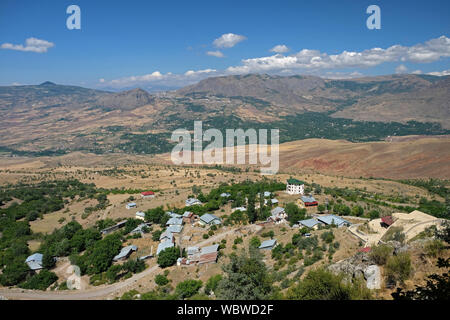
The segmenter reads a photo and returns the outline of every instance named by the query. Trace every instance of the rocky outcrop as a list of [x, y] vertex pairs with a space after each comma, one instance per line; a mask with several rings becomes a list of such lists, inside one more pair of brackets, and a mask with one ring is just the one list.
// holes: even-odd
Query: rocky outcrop
[[373, 263], [367, 253], [358, 253], [355, 255], [347, 259], [342, 260], [331, 265], [328, 268], [330, 271], [336, 274], [344, 274], [344, 278], [346, 281], [350, 281], [355, 278], [363, 279], [366, 280], [367, 288], [372, 289], [381, 289], [381, 272], [379, 267]]
[[366, 280], [366, 285], [368, 289], [380, 289], [381, 287], [381, 272], [380, 268], [376, 265], [370, 265], [365, 269], [364, 273], [364, 277]]

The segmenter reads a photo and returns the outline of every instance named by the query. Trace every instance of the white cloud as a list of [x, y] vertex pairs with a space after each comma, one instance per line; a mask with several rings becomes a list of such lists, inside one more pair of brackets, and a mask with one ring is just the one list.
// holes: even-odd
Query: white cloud
[[100, 84], [101, 83], [104, 83], [106, 81], [104, 80], [106, 79], [103, 78], [99, 79]]
[[416, 70], [410, 73], [418, 75], [424, 73], [420, 70]]
[[16, 45], [9, 43], [3, 43], [0, 47], [3, 49], [7, 49], [21, 51], [30, 52], [43, 53], [47, 52], [49, 48], [54, 47], [54, 43], [44, 40], [31, 37], [32, 38], [27, 38], [25, 42], [25, 46], [21, 44]]
[[245, 36], [235, 34], [231, 33], [227, 33], [218, 38], [213, 41], [214, 46], [215, 46], [219, 48], [229, 48], [233, 47], [238, 43], [247, 39]]
[[208, 51], [206, 54], [210, 56], [214, 56], [219, 58], [223, 58], [224, 56], [224, 55], [221, 51], [217, 50], [218, 51]]
[[158, 85], [179, 87], [195, 83], [210, 76], [222, 75], [214, 69], [204, 69], [202, 70], [189, 70], [182, 74], [174, 74], [170, 72], [163, 74], [158, 71], [148, 74], [125, 77], [108, 81], [104, 79], [100, 79], [101, 87], [123, 88], [135, 86]]
[[285, 45], [277, 45], [271, 49], [270, 50], [271, 52], [280, 53], [284, 53], [289, 51], [289, 48]]
[[404, 65], [403, 64], [399, 65], [397, 68], [396, 66], [395, 72], [398, 74], [402, 74], [407, 72], [408, 70], [408, 68]]
[[399, 61], [403, 62], [426, 63], [436, 61], [445, 57], [450, 57], [450, 39], [445, 36], [440, 37], [426, 42], [409, 47], [399, 45], [395, 45], [385, 49], [379, 48], [374, 48], [358, 52], [348, 51], [344, 51], [338, 54], [331, 54], [323, 53], [317, 50], [304, 49], [297, 53], [286, 56], [281, 54], [265, 57], [246, 59], [242, 60], [242, 65], [229, 67], [227, 73], [242, 73], [275, 72], [286, 69], [297, 71], [328, 69], [363, 68], [373, 67], [386, 62], [392, 62]]
[[204, 70], [200, 70], [196, 71], [190, 70], [188, 71], [183, 75], [188, 76], [194, 76], [203, 74], [207, 74], [216, 72], [216, 70], [214, 69], [206, 69]]
[[431, 72], [427, 73], [428, 75], [441, 76], [449, 76], [450, 74], [450, 68], [449, 70], [445, 70], [441, 71]]
[[[357, 68], [371, 68], [386, 62], [400, 62], [396, 72], [406, 72], [404, 62], [420, 62], [424, 63], [434, 61], [450, 56], [450, 39], [445, 36], [439, 38], [430, 40], [410, 47], [397, 45], [386, 48], [375, 48], [364, 50], [359, 52], [345, 51], [335, 54], [324, 53], [317, 50], [305, 49], [289, 55], [277, 54], [270, 56], [242, 60], [242, 64], [237, 66], [231, 66], [224, 70], [207, 69], [199, 70], [189, 70], [184, 73], [175, 74], [156, 71], [148, 74], [131, 76], [113, 80], [100, 82], [99, 86], [106, 87], [123, 88], [134, 86], [158, 85], [162, 86], [179, 87], [195, 83], [208, 77], [234, 74], [263, 73], [288, 75], [303, 74], [315, 75], [331, 79], [342, 79], [360, 77], [364, 75]], [[450, 75], [450, 70], [428, 73], [435, 75]], [[421, 70], [417, 70], [412, 73], [420, 74]]]

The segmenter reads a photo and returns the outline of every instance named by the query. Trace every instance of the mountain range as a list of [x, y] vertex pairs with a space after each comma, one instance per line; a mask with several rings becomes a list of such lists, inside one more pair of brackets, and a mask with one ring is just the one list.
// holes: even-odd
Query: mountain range
[[394, 135], [441, 135], [450, 133], [450, 78], [425, 75], [391, 75], [345, 80], [334, 80], [311, 76], [278, 76], [262, 74], [243, 75], [208, 78], [193, 85], [155, 95], [141, 89], [114, 92], [62, 85], [46, 82], [39, 85], [0, 87], [0, 151], [21, 155], [37, 155], [77, 151], [101, 153], [120, 152], [144, 154], [162, 153], [171, 149], [170, 132], [177, 128], [192, 129], [194, 120], [203, 120], [204, 128], [213, 127], [222, 130], [229, 128], [279, 128], [281, 142], [310, 138], [343, 139], [351, 141], [378, 141]]

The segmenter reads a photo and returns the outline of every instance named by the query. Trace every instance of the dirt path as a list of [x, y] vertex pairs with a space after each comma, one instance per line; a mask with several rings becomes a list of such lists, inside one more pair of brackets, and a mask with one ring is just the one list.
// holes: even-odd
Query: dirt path
[[[111, 299], [114, 293], [123, 289], [131, 285], [139, 280], [152, 274], [160, 269], [160, 267], [156, 265], [147, 269], [140, 273], [134, 275], [130, 278], [120, 282], [109, 285], [98, 286], [98, 287], [81, 291], [42, 291], [28, 290], [17, 288], [8, 288], [0, 289], [0, 295], [12, 299], [37, 300], [80, 300], [103, 299], [111, 295]], [[202, 246], [219, 240], [235, 232], [239, 228], [234, 228], [213, 236], [208, 239], [193, 244], [193, 246]], [[244, 228], [256, 231], [260, 230], [263, 227], [255, 225], [250, 225]]]

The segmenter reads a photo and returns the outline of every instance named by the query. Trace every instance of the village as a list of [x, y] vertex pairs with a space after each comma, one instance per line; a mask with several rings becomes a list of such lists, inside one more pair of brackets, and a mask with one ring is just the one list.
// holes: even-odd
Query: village
[[[188, 274], [207, 275], [212, 276], [221, 270], [215, 266], [220, 258], [234, 252], [239, 244], [246, 238], [246, 246], [251, 246], [254, 239], [258, 239], [256, 247], [273, 267], [278, 268], [276, 263], [272, 261], [275, 247], [288, 243], [297, 233], [306, 239], [334, 229], [340, 241], [341, 251], [345, 249], [345, 253], [331, 254], [330, 261], [337, 262], [359, 252], [368, 254], [372, 247], [385, 243], [383, 238], [388, 231], [401, 227], [405, 232], [406, 240], [410, 240], [430, 226], [438, 226], [444, 221], [416, 210], [410, 214], [396, 213], [373, 219], [354, 216], [340, 216], [330, 213], [328, 199], [321, 197], [324, 203], [319, 203], [313, 192], [305, 193], [305, 182], [292, 178], [286, 179], [286, 186], [284, 190], [264, 191], [257, 193], [253, 211], [262, 210], [261, 204], [269, 214], [266, 219], [242, 224], [230, 223], [230, 216], [246, 214], [251, 204], [247, 196], [237, 204], [230, 192], [221, 192], [218, 196], [222, 205], [208, 212], [199, 209], [204, 207], [204, 203], [195, 197], [188, 197], [184, 202], [184, 206], [165, 212], [162, 225], [149, 220], [149, 210], [145, 210], [145, 205], [157, 198], [155, 191], [142, 191], [139, 199], [123, 204], [128, 213], [128, 218], [119, 221], [101, 230], [103, 237], [124, 228], [130, 218], [141, 222], [129, 232], [130, 236], [120, 251], [113, 259], [113, 263], [120, 265], [129, 260], [135, 259], [146, 262], [149, 267], [156, 267], [158, 258], [165, 253], [176, 251], [171, 274], [177, 274], [181, 280]], [[43, 253], [34, 253], [25, 260], [30, 269], [38, 272], [42, 267]], [[307, 213], [299, 220], [292, 219], [286, 209], [294, 204], [297, 209]], [[367, 282], [368, 289], [381, 289], [381, 280]], [[370, 266], [367, 271], [381, 277], [377, 266]], [[85, 289], [89, 286], [80, 284], [76, 289]], [[299, 264], [300, 269], [305, 265], [305, 261]], [[225, 245], [233, 243], [232, 247]]]

